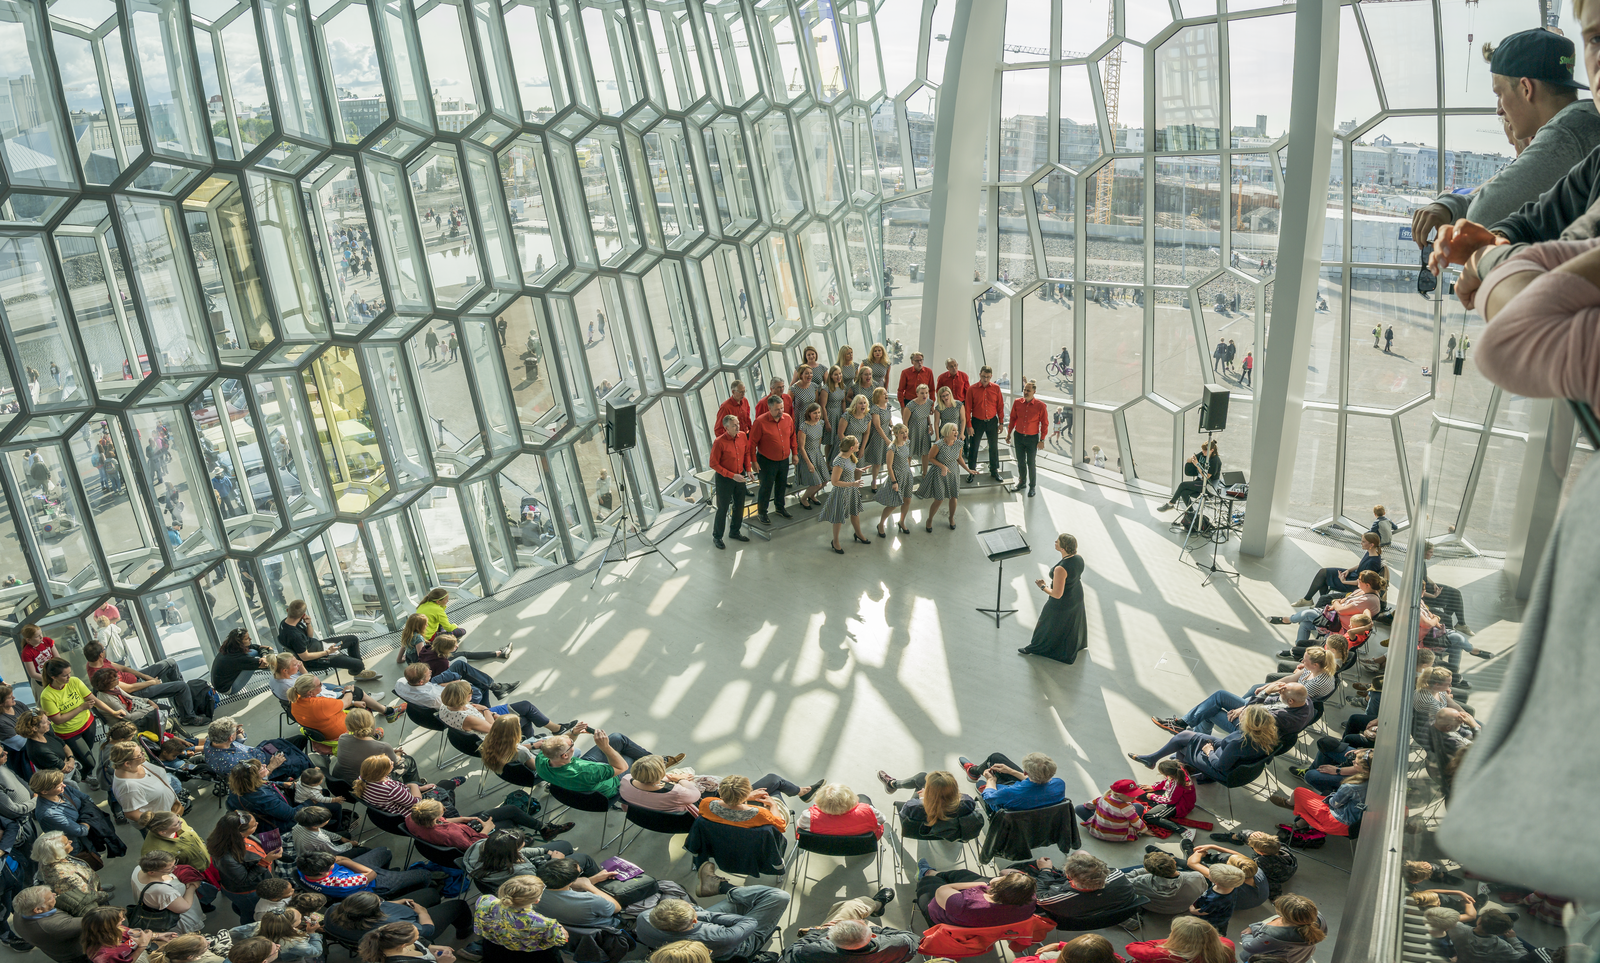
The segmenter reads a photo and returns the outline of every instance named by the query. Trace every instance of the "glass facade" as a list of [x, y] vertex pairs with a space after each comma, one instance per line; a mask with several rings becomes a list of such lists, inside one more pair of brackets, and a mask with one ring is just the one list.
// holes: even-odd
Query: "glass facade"
[[[0, 629], [36, 622], [70, 650], [94, 635], [90, 615], [110, 600], [126, 618], [135, 661], [176, 656], [190, 674], [202, 674], [222, 636], [240, 626], [266, 638], [290, 599], [308, 599], [315, 625], [394, 629], [431, 585], [479, 596], [575, 558], [616, 523], [624, 500], [646, 522], [699, 498], [692, 476], [709, 458], [706, 411], [737, 376], [762, 393], [769, 377], [789, 378], [807, 345], [826, 353], [883, 340], [879, 163], [872, 119], [889, 115], [874, 5], [863, 0], [345, 0], [0, 2], [6, 61], [0, 107], [0, 329], [0, 483], [5, 489]], [[624, 456], [607, 453], [602, 428], [607, 404], [638, 404], [642, 444]]]

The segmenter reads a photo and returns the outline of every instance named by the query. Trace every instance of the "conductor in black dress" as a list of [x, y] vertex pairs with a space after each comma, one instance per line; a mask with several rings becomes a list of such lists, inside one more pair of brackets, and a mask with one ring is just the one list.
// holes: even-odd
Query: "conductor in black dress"
[[1047, 596], [1029, 646], [1017, 650], [1020, 655], [1037, 655], [1072, 665], [1078, 653], [1087, 647], [1087, 629], [1081, 578], [1084, 570], [1084, 562], [1077, 554], [1077, 541], [1074, 535], [1060, 534], [1055, 544], [1062, 557], [1052, 569], [1050, 582], [1039, 578], [1035, 583]]
[[1222, 467], [1216, 441], [1212, 439], [1202, 445], [1202, 448], [1185, 463], [1184, 470], [1187, 480], [1178, 486], [1168, 502], [1158, 507], [1160, 511], [1172, 510], [1179, 498], [1183, 499], [1186, 506], [1199, 496], [1207, 484], [1221, 475]]

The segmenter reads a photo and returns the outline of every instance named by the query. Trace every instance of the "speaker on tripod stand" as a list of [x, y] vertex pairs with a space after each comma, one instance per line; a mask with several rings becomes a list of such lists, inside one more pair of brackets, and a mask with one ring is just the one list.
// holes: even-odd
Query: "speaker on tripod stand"
[[[616, 474], [616, 492], [622, 516], [613, 528], [611, 537], [601, 557], [592, 586], [597, 585], [605, 563], [614, 557], [618, 561], [630, 561], [653, 553], [658, 555], [677, 572], [678, 566], [632, 521], [630, 502], [626, 489], [628, 473], [626, 464]], [[637, 447], [637, 407], [632, 404], [618, 405], [607, 403], [604, 425], [607, 455], [619, 455]], [[628, 542], [630, 535], [645, 547], [635, 554], [629, 555]]]

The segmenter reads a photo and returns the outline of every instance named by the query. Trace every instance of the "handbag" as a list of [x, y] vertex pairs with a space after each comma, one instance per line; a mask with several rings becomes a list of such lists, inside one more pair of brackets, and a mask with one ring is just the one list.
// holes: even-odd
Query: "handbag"
[[616, 900], [626, 914], [629, 906], [657, 895], [659, 888], [657, 880], [649, 875], [641, 875], [628, 880], [612, 879], [598, 884], [597, 888]]
[[126, 906], [126, 926], [135, 929], [147, 929], [157, 933], [171, 932], [177, 930], [181, 916], [167, 909], [152, 909], [146, 906], [143, 901], [146, 892], [154, 885], [158, 885], [158, 881], [147, 884], [141, 890], [135, 903]]

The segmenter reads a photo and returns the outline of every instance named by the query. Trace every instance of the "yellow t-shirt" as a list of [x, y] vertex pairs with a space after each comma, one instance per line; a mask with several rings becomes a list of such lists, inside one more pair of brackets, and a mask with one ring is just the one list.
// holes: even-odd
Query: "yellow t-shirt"
[[[57, 715], [66, 708], [79, 703], [92, 693], [81, 679], [73, 677], [60, 689], [50, 686], [45, 687], [39, 699], [46, 713], [50, 715]], [[87, 707], [65, 723], [52, 722], [52, 728], [55, 733], [64, 737], [75, 735], [87, 728], [92, 723], [91, 710]]]

